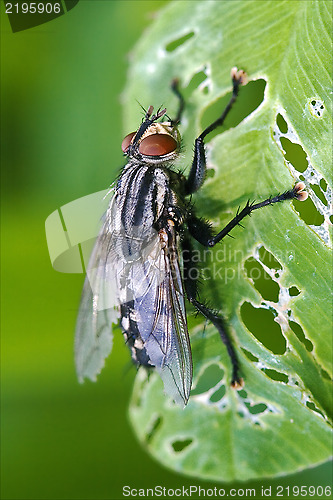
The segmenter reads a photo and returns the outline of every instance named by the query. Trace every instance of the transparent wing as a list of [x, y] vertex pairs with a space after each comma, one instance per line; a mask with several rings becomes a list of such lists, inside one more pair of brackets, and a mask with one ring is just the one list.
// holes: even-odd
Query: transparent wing
[[87, 267], [87, 274], [83, 289], [76, 326], [75, 339], [75, 360], [78, 377], [81, 382], [86, 377], [94, 381], [104, 366], [105, 358], [110, 354], [112, 347], [112, 324], [118, 323], [119, 313], [119, 295], [117, 290], [115, 277], [118, 271], [119, 263], [114, 257], [114, 252], [112, 251], [114, 234], [112, 219], [112, 211], [113, 199], [112, 199], [101, 231], [97, 239]]
[[158, 233], [150, 227], [136, 226], [125, 229], [121, 221], [121, 213], [114, 197], [108, 209], [103, 227], [94, 247], [89, 263], [80, 305], [76, 328], [75, 347], [75, 356], [77, 373], [80, 381], [87, 377], [94, 381], [104, 366], [105, 360], [112, 348], [112, 324], [118, 324], [121, 304], [129, 304], [138, 330], [151, 364], [156, 367], [164, 383], [165, 390], [179, 405], [185, 405], [188, 401], [192, 378], [192, 367], [191, 352], [187, 326], [183, 288], [174, 233], [168, 236], [165, 230]]
[[151, 243], [146, 257], [132, 266], [132, 279], [138, 288], [133, 301], [134, 315], [138, 329], [151, 363], [158, 370], [164, 383], [165, 392], [171, 396], [177, 404], [186, 405], [190, 393], [192, 378], [192, 364], [190, 343], [188, 333], [182, 281], [179, 267], [178, 256], [174, 236], [165, 247], [159, 234]]

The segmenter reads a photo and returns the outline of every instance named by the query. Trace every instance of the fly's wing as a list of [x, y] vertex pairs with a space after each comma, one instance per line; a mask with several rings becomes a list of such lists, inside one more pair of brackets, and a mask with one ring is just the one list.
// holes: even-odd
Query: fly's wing
[[175, 236], [162, 230], [158, 234], [149, 224], [124, 228], [121, 222], [121, 211], [113, 198], [108, 209], [103, 227], [93, 250], [88, 267], [76, 326], [75, 357], [78, 376], [81, 381], [86, 377], [95, 380], [112, 348], [112, 323], [116, 324], [120, 315], [120, 304], [128, 304], [151, 364], [156, 367], [164, 383], [165, 390], [179, 405], [185, 405], [188, 401], [192, 378], [192, 367], [191, 352], [187, 326], [183, 289], [178, 260]]
[[156, 367], [164, 383], [165, 392], [171, 396], [177, 404], [184, 406], [188, 400], [190, 392], [192, 379], [192, 366], [191, 351], [185, 310], [183, 286], [179, 266], [177, 250], [174, 236], [170, 237], [167, 246], [165, 242], [166, 234], [162, 231], [151, 243], [147, 256], [132, 266], [132, 281], [138, 287], [133, 302], [133, 314], [151, 364]]
[[94, 381], [104, 366], [105, 359], [112, 350], [112, 323], [117, 324], [119, 316], [119, 295], [117, 291], [115, 277], [119, 263], [115, 257], [113, 249], [113, 241], [114, 235], [112, 217], [112, 210], [114, 199], [112, 199], [104, 221], [103, 227], [96, 241], [88, 266], [77, 320], [75, 336], [75, 360], [78, 377], [81, 382], [86, 377]]

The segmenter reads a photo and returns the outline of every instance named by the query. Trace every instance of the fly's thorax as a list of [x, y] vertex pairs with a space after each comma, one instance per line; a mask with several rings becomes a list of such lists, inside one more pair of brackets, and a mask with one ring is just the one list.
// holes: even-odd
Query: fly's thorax
[[155, 165], [167, 163], [173, 161], [179, 154], [181, 139], [177, 127], [170, 122], [153, 122], [144, 127], [144, 123], [137, 131], [127, 135], [122, 142], [122, 149], [125, 155], [130, 159]]
[[172, 198], [170, 187], [169, 170], [159, 166], [155, 166], [145, 163], [140, 164], [131, 158], [119, 178], [117, 183], [112, 211], [109, 215], [114, 234], [118, 235], [122, 245], [125, 240], [130, 243], [131, 248], [135, 248], [142, 243], [152, 239], [152, 232], [157, 230], [156, 224], [166, 212]]

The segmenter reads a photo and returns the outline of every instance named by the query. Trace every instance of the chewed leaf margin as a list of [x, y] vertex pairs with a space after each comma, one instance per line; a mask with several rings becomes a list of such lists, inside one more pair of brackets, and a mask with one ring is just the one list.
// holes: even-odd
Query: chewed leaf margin
[[[330, 312], [331, 276], [326, 264], [331, 258], [331, 202], [332, 176], [328, 167], [331, 157], [331, 98], [326, 83], [331, 66], [329, 53], [331, 8], [329, 2], [248, 2], [176, 2], [164, 9], [133, 53], [126, 95], [125, 116], [129, 131], [136, 125], [141, 112], [132, 105], [138, 97], [144, 105], [166, 105], [171, 116], [177, 106], [167, 84], [173, 78], [178, 76], [184, 89], [187, 105], [181, 129], [184, 146], [179, 168], [190, 165], [194, 138], [200, 133], [207, 109], [222, 105], [230, 90], [230, 68], [236, 65], [246, 70], [251, 81], [265, 81], [264, 97], [260, 104], [212, 138], [207, 147], [209, 173], [204, 187], [195, 200], [198, 213], [212, 220], [215, 228], [223, 226], [247, 199], [260, 199], [288, 188], [299, 179], [305, 182], [310, 195], [307, 209], [297, 202], [264, 209], [244, 222], [246, 229], [236, 228], [233, 233], [234, 239], [213, 250], [202, 281], [201, 295], [224, 314], [238, 353], [245, 382], [244, 391], [236, 392], [229, 388], [230, 370], [229, 361], [217, 332], [209, 325], [190, 319], [190, 328], [194, 365], [193, 394], [185, 410], [181, 410], [164, 396], [161, 381], [155, 372], [148, 377], [143, 370], [139, 370], [130, 407], [130, 419], [139, 439], [151, 454], [166, 466], [184, 474], [222, 481], [243, 480], [284, 475], [325, 462], [331, 455], [331, 409], [332, 343], [330, 331]], [[278, 353], [268, 330], [265, 337], [258, 337], [248, 318], [244, 322], [242, 306], [247, 303], [255, 312], [263, 310], [285, 342]], [[260, 270], [261, 276], [257, 280], [247, 274], [251, 266]], [[293, 158], [293, 148], [299, 149], [297, 159]]]

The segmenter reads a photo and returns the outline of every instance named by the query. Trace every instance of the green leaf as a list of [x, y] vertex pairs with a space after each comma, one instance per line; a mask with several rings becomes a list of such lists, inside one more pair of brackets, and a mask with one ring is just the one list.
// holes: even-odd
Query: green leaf
[[225, 125], [207, 144], [209, 172], [204, 186], [194, 198], [199, 214], [212, 220], [215, 228], [221, 228], [248, 199], [259, 200], [291, 188], [298, 179], [304, 180], [310, 196], [306, 202], [287, 202], [260, 210], [244, 221], [245, 229], [236, 228], [229, 239], [213, 250], [200, 250], [203, 277], [200, 296], [224, 314], [238, 354], [246, 387], [240, 392], [230, 389], [230, 363], [217, 332], [199, 317], [190, 320], [194, 370], [193, 389], [188, 406], [182, 411], [163, 394], [163, 385], [156, 372], [148, 377], [141, 369], [137, 377], [130, 409], [131, 422], [141, 442], [155, 458], [168, 467], [188, 475], [224, 481], [284, 475], [327, 461], [331, 454], [332, 387], [331, 290], [332, 280], [331, 265], [330, 204], [332, 195], [331, 158], [331, 44], [330, 35], [332, 3], [324, 1], [248, 1], [201, 1], [173, 2], [163, 10], [132, 53], [132, 61], [124, 100], [127, 132], [136, 129], [141, 117], [135, 98], [145, 107], [166, 105], [170, 116], [176, 113], [177, 103], [168, 86], [172, 78], [179, 77], [187, 102], [185, 116], [180, 128], [185, 146], [178, 168], [190, 166], [194, 139], [207, 124], [219, 116], [231, 90], [230, 69], [235, 66], [246, 70], [249, 80]]

